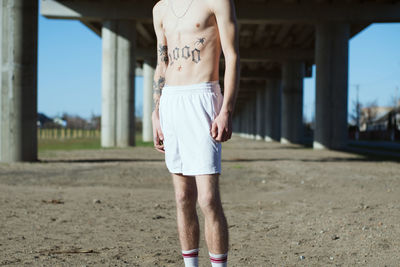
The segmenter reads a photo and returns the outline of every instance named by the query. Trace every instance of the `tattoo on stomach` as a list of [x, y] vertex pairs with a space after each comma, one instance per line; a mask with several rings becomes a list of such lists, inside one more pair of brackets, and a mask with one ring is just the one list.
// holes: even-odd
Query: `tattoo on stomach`
[[[207, 38], [203, 37], [201, 38], [197, 38], [197, 39], [192, 47], [187, 45], [183, 47], [175, 47], [172, 51], [172, 52], [168, 53], [169, 63], [171, 67], [174, 63], [174, 62], [180, 59], [189, 60], [197, 64], [201, 61], [200, 48], [205, 45], [205, 41], [206, 39]], [[179, 70], [181, 70], [181, 65]]]

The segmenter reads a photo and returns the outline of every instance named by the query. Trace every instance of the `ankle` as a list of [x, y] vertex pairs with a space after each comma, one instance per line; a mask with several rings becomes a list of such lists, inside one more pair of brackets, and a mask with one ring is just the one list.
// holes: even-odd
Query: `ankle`
[[198, 254], [199, 250], [197, 247], [196, 249], [188, 250], [182, 250], [182, 255], [184, 259], [185, 267], [198, 267]]
[[214, 254], [210, 252], [209, 253], [210, 259], [212, 266], [213, 267], [226, 267], [227, 265], [227, 253], [221, 254]]

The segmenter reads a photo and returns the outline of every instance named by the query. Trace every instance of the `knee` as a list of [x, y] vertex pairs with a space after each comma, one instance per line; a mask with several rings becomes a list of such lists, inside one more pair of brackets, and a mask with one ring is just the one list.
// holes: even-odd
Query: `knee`
[[177, 207], [181, 209], [195, 208], [196, 202], [196, 197], [197, 197], [195, 192], [187, 190], [188, 191], [179, 191], [175, 193], [175, 196]]
[[201, 209], [204, 214], [214, 213], [218, 212], [218, 209], [220, 206], [219, 198], [215, 195], [210, 192], [209, 193], [205, 193], [201, 195], [199, 195], [198, 202]]

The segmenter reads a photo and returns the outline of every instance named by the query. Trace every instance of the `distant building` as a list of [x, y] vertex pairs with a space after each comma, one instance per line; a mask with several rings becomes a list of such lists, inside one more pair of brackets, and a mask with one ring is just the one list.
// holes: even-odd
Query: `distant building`
[[37, 126], [38, 128], [42, 128], [46, 123], [51, 122], [52, 122], [52, 119], [48, 117], [44, 114], [42, 113], [38, 113], [37, 120]]
[[361, 109], [360, 120], [360, 131], [372, 130], [375, 128], [373, 128], [375, 124], [374, 122], [384, 116], [394, 108], [392, 107], [385, 107], [374, 106], [370, 107], [366, 107]]
[[53, 122], [58, 125], [65, 128], [67, 125], [67, 121], [64, 119], [60, 117], [57, 117], [53, 119]]
[[370, 107], [361, 109], [360, 128], [360, 139], [375, 140], [386, 140], [391, 141], [400, 140], [400, 104], [396, 107]]

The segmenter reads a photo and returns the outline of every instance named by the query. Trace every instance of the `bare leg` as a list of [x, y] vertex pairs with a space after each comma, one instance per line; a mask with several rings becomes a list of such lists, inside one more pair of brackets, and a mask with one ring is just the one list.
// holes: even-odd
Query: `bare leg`
[[179, 237], [181, 245], [182, 250], [189, 250], [194, 249], [199, 247], [199, 224], [196, 209], [197, 191], [195, 178], [192, 176], [185, 176], [181, 174], [172, 174], [173, 182], [175, 191], [175, 195], [177, 212], [177, 221]]
[[224, 214], [221, 202], [219, 188], [219, 174], [203, 175], [196, 176], [196, 181], [198, 193], [198, 201], [205, 218], [205, 236], [209, 252], [216, 254], [222, 254], [227, 253], [229, 244], [228, 230], [226, 218]]

